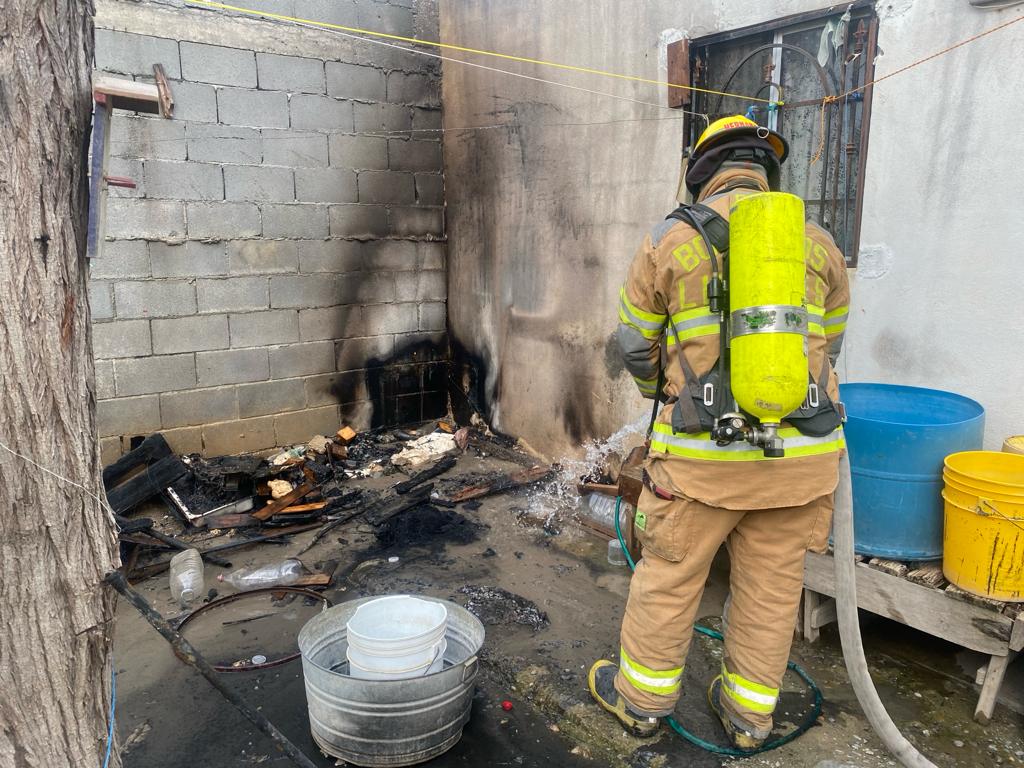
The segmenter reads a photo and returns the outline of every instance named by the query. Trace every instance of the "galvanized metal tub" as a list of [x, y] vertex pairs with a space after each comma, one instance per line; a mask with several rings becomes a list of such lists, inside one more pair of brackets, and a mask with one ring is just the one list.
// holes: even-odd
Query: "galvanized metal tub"
[[359, 766], [405, 766], [429, 760], [447, 751], [459, 741], [464, 725], [468, 722], [478, 669], [478, 653], [483, 644], [485, 631], [478, 619], [462, 607], [451, 602], [420, 596], [424, 599], [444, 604], [448, 610], [447, 647], [442, 670], [422, 677], [403, 680], [364, 680], [348, 676], [346, 624], [360, 604], [375, 598], [368, 598], [347, 602], [327, 610], [309, 621], [299, 633], [298, 642], [301, 654], [312, 737], [324, 753]]

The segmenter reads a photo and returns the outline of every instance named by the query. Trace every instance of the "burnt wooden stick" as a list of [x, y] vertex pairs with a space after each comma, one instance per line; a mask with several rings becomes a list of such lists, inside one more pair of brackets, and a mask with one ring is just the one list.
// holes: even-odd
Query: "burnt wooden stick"
[[255, 707], [239, 694], [231, 689], [188, 640], [175, 631], [165, 619], [149, 605], [145, 598], [130, 586], [121, 572], [115, 571], [105, 576], [105, 582], [111, 586], [133, 605], [150, 624], [171, 646], [175, 655], [183, 662], [199, 671], [216, 690], [251, 722], [274, 742], [276, 746], [296, 764], [305, 768], [318, 767]]
[[[272, 533], [260, 536], [242, 539], [202, 550], [198, 550], [205, 560], [209, 553], [238, 548], [261, 542], [276, 543], [279, 538], [306, 531], [319, 527], [321, 523], [315, 522], [314, 523], [293, 525], [278, 529]], [[150, 564], [139, 569], [130, 575], [133, 580], [137, 580], [150, 577], [161, 573], [169, 568], [170, 562], [168, 560]]]
[[253, 512], [252, 515], [259, 520], [263, 521], [278, 513], [282, 510], [293, 505], [308, 494], [314, 489], [314, 484], [307, 482], [300, 485], [284, 496], [269, 503], [262, 508]]
[[[166, 544], [180, 551], [196, 548], [185, 542], [151, 528], [145, 533], [153, 538]], [[210, 554], [202, 555], [201, 551], [202, 558], [205, 562], [225, 568], [232, 568], [232, 563], [222, 558]]]
[[446, 501], [455, 504], [496, 494], [542, 481], [550, 477], [553, 471], [550, 467], [535, 466], [529, 469], [503, 476], [487, 482], [463, 488], [452, 496], [448, 497]]
[[424, 482], [446, 472], [456, 465], [457, 459], [455, 456], [446, 456], [431, 467], [427, 469], [410, 476], [407, 480], [400, 482], [393, 486], [393, 490], [398, 494], [405, 494]]

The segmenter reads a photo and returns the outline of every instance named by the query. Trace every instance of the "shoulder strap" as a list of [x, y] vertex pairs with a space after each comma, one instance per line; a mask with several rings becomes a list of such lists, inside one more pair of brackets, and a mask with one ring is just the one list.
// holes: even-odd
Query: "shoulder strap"
[[713, 209], [700, 203], [696, 203], [691, 205], [683, 204], [668, 215], [666, 219], [676, 219], [691, 225], [703, 235], [705, 234], [718, 253], [726, 253], [729, 248], [729, 226], [727, 221]]

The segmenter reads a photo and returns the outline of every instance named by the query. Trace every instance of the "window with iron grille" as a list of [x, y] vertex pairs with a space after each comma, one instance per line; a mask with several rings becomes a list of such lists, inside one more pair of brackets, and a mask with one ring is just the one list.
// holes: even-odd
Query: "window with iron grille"
[[856, 265], [863, 197], [863, 184], [871, 103], [871, 88], [853, 93], [821, 107], [825, 96], [840, 96], [872, 80], [878, 24], [870, 2], [862, 1], [824, 11], [800, 14], [758, 25], [677, 43], [669, 56], [670, 82], [687, 82], [700, 89], [743, 95], [747, 98], [670, 88], [669, 104], [701, 115], [686, 115], [683, 146], [691, 146], [709, 122], [729, 114], [742, 114], [778, 131], [789, 141], [790, 155], [782, 167], [781, 188], [805, 199], [807, 215], [831, 232], [851, 267]]

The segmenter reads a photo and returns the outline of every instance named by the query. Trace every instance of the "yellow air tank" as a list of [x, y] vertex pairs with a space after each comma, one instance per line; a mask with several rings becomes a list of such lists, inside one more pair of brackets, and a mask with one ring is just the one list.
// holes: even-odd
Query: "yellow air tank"
[[742, 197], [731, 209], [728, 288], [731, 331], [731, 383], [733, 395], [739, 406], [766, 426], [776, 425], [802, 404], [808, 394], [807, 325], [804, 206], [800, 198], [787, 193], [771, 192]]

